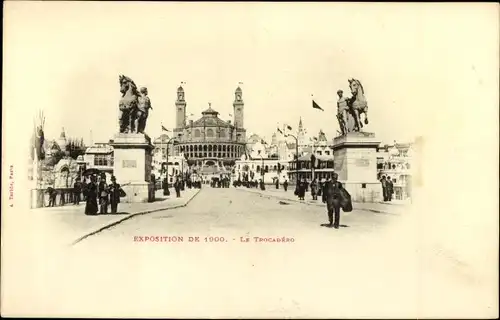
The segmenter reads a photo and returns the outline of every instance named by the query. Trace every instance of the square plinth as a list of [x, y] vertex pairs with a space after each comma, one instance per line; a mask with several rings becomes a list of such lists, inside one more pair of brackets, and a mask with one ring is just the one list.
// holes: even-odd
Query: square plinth
[[382, 191], [380, 183], [377, 179], [377, 148], [381, 142], [375, 138], [374, 133], [352, 132], [345, 135], [334, 138], [333, 151], [334, 149], [334, 167], [335, 171], [338, 175], [338, 180], [344, 184], [347, 191], [351, 194], [353, 201], [362, 202], [372, 202], [379, 201], [382, 197]]
[[116, 135], [110, 144], [114, 149], [114, 158], [113, 173], [117, 180], [122, 186], [127, 195], [121, 200], [124, 202], [147, 202], [154, 201], [154, 183], [151, 179], [152, 165], [152, 154], [153, 146], [149, 137], [144, 134], [127, 134], [121, 133]]

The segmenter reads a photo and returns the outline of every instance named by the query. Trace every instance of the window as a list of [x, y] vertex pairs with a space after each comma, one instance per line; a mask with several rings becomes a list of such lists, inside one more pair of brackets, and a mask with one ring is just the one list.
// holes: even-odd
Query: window
[[207, 137], [212, 137], [214, 136], [214, 132], [213, 129], [207, 129], [206, 134], [207, 132]]
[[112, 165], [109, 155], [97, 154], [94, 157], [94, 165], [97, 166], [105, 166]]
[[226, 133], [224, 129], [223, 131], [222, 128], [219, 133], [219, 135], [221, 138], [225, 138], [226, 137]]
[[330, 155], [330, 151], [326, 150], [325, 153], [325, 155]]
[[317, 151], [318, 156], [319, 155], [322, 155], [322, 151]]

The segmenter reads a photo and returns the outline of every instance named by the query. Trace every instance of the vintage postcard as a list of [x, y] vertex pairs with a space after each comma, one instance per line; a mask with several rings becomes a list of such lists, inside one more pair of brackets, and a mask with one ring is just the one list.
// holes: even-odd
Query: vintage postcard
[[2, 225], [1, 316], [33, 317], [138, 318], [498, 318], [498, 171], [499, 17], [497, 3], [406, 4], [402, 3], [118, 2], [8, 1], [4, 3], [2, 134]]

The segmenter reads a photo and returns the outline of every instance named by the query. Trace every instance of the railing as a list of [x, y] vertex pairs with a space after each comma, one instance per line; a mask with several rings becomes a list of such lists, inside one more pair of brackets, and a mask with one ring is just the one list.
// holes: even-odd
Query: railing
[[[74, 196], [73, 188], [54, 188], [55, 193], [55, 197], [52, 202], [49, 195], [47, 187], [42, 189], [32, 189], [31, 191], [32, 203], [31, 207], [34, 208], [62, 206], [66, 205], [73, 204]], [[79, 202], [86, 200], [82, 192], [80, 192]]]

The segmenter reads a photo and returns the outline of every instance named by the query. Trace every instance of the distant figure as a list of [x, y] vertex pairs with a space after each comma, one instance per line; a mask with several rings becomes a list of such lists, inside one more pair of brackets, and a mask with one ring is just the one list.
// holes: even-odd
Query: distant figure
[[279, 180], [277, 177], [275, 180], [275, 185], [276, 189], [279, 189]]
[[75, 205], [79, 205], [81, 195], [82, 187], [82, 183], [80, 182], [80, 178], [77, 177], [73, 187], [73, 204]]
[[283, 187], [285, 192], [286, 192], [288, 187], [288, 182], [286, 178], [285, 181], [283, 183]]
[[298, 190], [297, 188], [299, 200], [304, 200], [305, 194], [307, 187], [307, 183], [305, 179], [306, 178], [302, 178], [298, 184]]
[[[329, 227], [333, 227], [337, 229], [339, 228], [340, 219], [341, 199], [341, 189], [343, 188], [342, 183], [337, 181], [338, 177], [338, 173], [333, 173], [332, 180], [328, 180], [325, 184], [325, 190], [327, 206], [327, 210], [329, 221]], [[335, 221], [333, 217], [334, 212], [335, 214]]]
[[65, 201], [66, 194], [64, 189], [61, 189], [60, 192], [60, 206], [64, 206], [66, 202]]
[[106, 182], [106, 178], [105, 174], [101, 174], [101, 179], [98, 185], [99, 207], [100, 205], [100, 214], [107, 214], [109, 201], [108, 188], [108, 186]]
[[383, 197], [383, 202], [388, 201], [387, 190], [387, 181], [385, 176], [382, 176], [381, 181]]
[[313, 179], [310, 186], [311, 190], [311, 195], [313, 200], [317, 200], [317, 190], [318, 188], [316, 179]]
[[167, 196], [171, 194], [170, 193], [168, 187], [168, 179], [166, 178], [165, 177], [162, 183], [163, 191], [163, 195]]
[[318, 188], [317, 194], [318, 196], [322, 196], [323, 192], [323, 187], [324, 183], [323, 178], [320, 178], [318, 183], [318, 187], [317, 190]]
[[111, 176], [111, 183], [108, 187], [109, 193], [109, 199], [111, 207], [111, 213], [117, 213], [118, 204], [120, 203], [120, 197], [122, 197], [126, 196], [125, 192], [123, 190], [120, 185], [120, 184], [116, 183], [116, 178], [115, 176]]
[[264, 181], [263, 179], [260, 179], [260, 189], [264, 191], [265, 190], [265, 186]]
[[387, 187], [386, 186], [387, 194], [387, 201], [392, 201], [392, 196], [394, 192], [394, 188], [392, 180], [390, 177], [387, 177], [386, 181]]
[[181, 195], [181, 182], [179, 178], [178, 177], [174, 183], [174, 188], [176, 193], [176, 197], [179, 198]]
[[57, 193], [55, 189], [51, 187], [49, 187], [47, 188], [47, 192], [49, 195], [49, 202], [48, 206], [50, 207], [54, 207], [55, 206]]
[[98, 211], [97, 196], [97, 180], [95, 176], [92, 176], [91, 181], [87, 184], [85, 190], [84, 188], [84, 193], [86, 197], [86, 201], [85, 212], [86, 215], [96, 215]]

